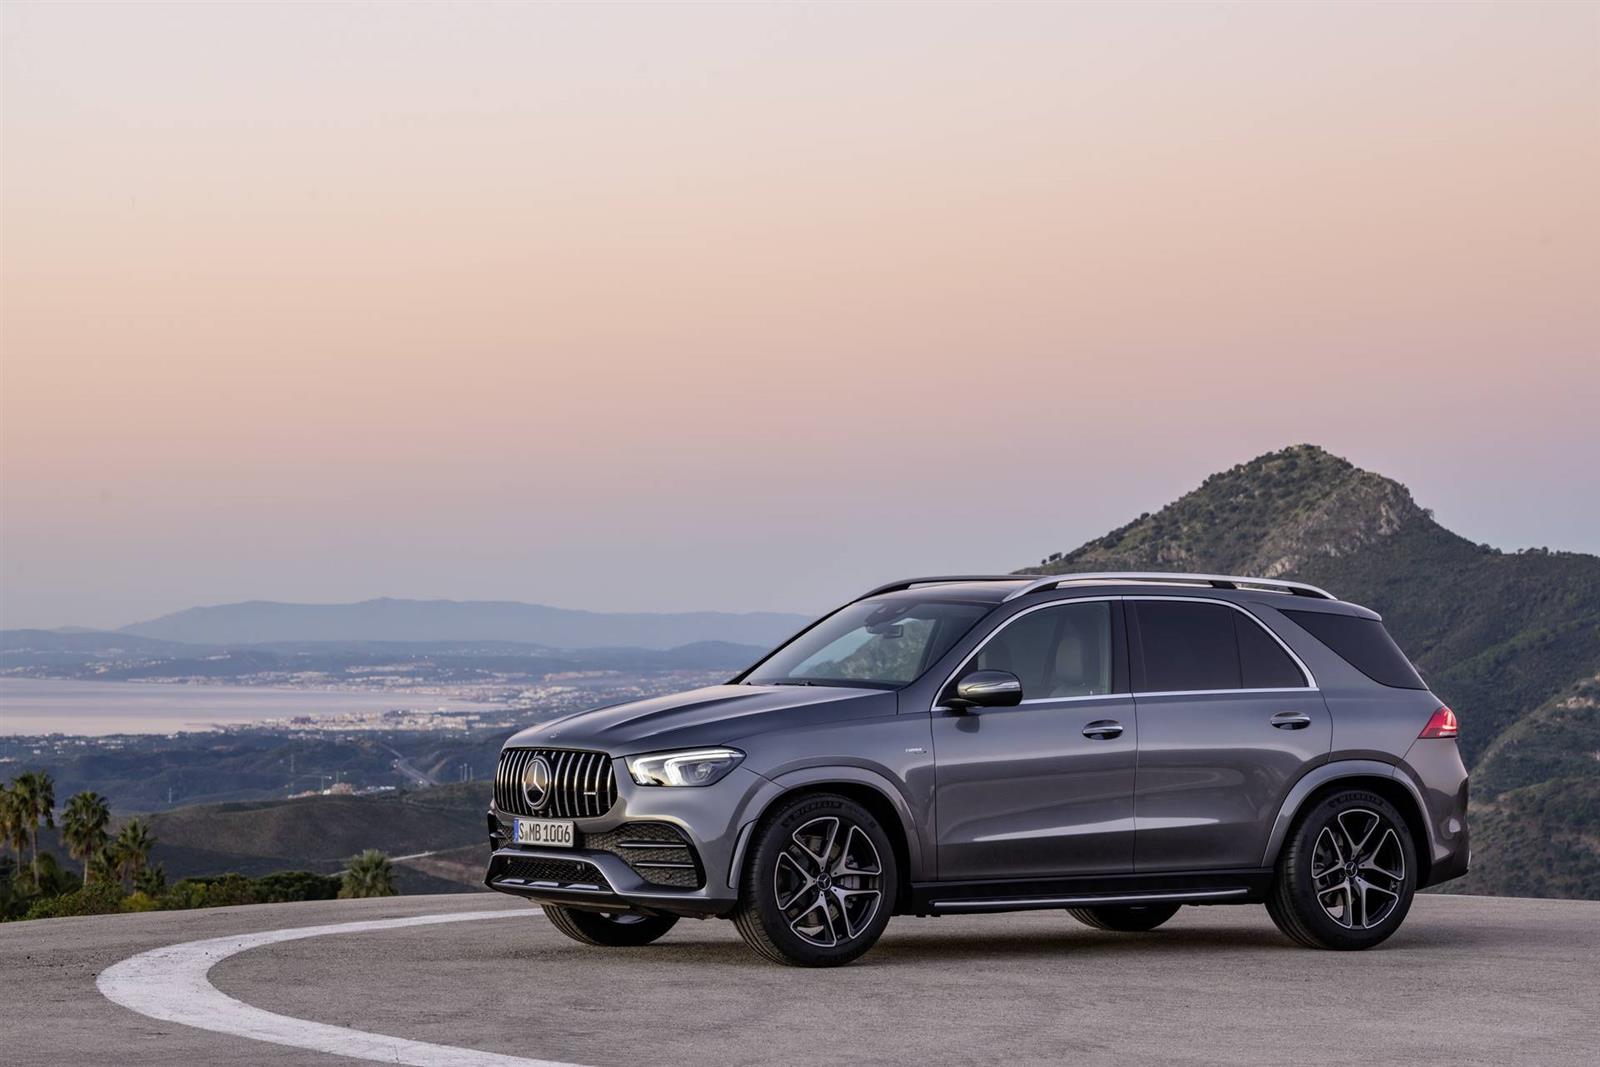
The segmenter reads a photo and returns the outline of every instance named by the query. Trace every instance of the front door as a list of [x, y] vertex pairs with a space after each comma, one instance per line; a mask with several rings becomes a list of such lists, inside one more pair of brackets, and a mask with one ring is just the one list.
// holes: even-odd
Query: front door
[[1011, 617], [969, 657], [954, 679], [978, 669], [1007, 670], [1023, 681], [1023, 703], [1011, 708], [985, 708], [964, 712], [936, 707], [932, 722], [936, 775], [935, 811], [939, 880], [990, 879], [1131, 872], [1133, 861], [1133, 800], [1137, 742], [1133, 702], [1127, 691], [1120, 607], [1114, 600], [1076, 600], [1042, 606]]
[[1125, 602], [1133, 648], [1133, 680], [1140, 730], [1135, 815], [1137, 823], [1135, 869], [1138, 873], [1258, 867], [1281, 802], [1303, 771], [1329, 753], [1332, 721], [1321, 695], [1296, 660], [1256, 618], [1239, 606], [1215, 601], [1175, 598], [1128, 598]]

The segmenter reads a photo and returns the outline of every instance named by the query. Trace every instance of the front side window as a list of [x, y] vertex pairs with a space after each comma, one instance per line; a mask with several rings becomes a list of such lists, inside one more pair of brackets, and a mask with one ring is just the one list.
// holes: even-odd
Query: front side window
[[996, 633], [967, 665], [967, 670], [1004, 670], [1015, 674], [1022, 683], [1024, 699], [1043, 699], [1108, 694], [1112, 689], [1112, 656], [1111, 605], [1106, 601], [1096, 601], [1046, 608], [1023, 615]]
[[868, 601], [850, 604], [791, 641], [750, 672], [743, 681], [753, 685], [824, 685], [899, 688], [916, 679], [991, 609], [990, 605], [933, 601]]

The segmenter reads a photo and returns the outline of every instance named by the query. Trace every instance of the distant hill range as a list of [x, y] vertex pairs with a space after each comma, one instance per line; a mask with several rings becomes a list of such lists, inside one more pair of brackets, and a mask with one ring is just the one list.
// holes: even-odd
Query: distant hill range
[[1600, 556], [1543, 549], [1509, 552], [1474, 543], [1442, 527], [1405, 487], [1308, 444], [1273, 452], [1210, 477], [1192, 493], [1074, 550], [1054, 554], [1024, 572], [1045, 574], [1097, 570], [1193, 571], [1296, 578], [1378, 611], [1435, 693], [1461, 715], [1463, 753], [1473, 772], [1474, 874], [1451, 885], [1463, 891], [1600, 897]]
[[402, 642], [423, 643], [495, 641], [543, 645], [563, 649], [618, 647], [668, 649], [704, 641], [770, 647], [809, 621], [805, 616], [779, 613], [603, 613], [508, 601], [417, 600], [384, 598], [345, 604], [302, 604], [256, 601], [192, 608], [120, 628], [119, 634], [192, 644], [229, 646], [296, 642]]

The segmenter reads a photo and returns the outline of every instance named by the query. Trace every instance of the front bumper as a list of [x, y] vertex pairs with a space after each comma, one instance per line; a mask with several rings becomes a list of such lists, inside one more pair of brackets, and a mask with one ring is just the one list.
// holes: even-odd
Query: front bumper
[[[607, 911], [632, 910], [693, 916], [726, 915], [737, 903], [734, 873], [743, 842], [764, 804], [779, 791], [768, 779], [740, 767], [713, 785], [700, 788], [639, 786], [628, 777], [620, 759], [615, 762], [618, 799], [602, 817], [574, 819], [578, 848], [511, 846], [507, 830], [511, 817], [491, 807], [487, 817], [492, 852], [485, 881], [488, 888], [538, 901]], [[630, 826], [666, 824], [679, 832], [695, 865], [694, 879], [672, 877], [685, 872], [651, 862], [669, 858], [670, 853], [640, 850], [629, 852], [624, 844]], [[606, 848], [585, 847], [592, 842], [605, 842]], [[660, 884], [664, 881], [699, 884]]]

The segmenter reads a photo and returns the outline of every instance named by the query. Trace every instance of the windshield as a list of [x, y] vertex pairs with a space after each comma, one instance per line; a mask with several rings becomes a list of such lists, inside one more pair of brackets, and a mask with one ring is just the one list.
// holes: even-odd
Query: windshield
[[927, 601], [895, 601], [885, 602], [862, 601], [842, 608], [774, 653], [746, 676], [744, 684], [760, 685], [793, 684], [899, 688], [916, 679], [992, 608], [988, 605]]

